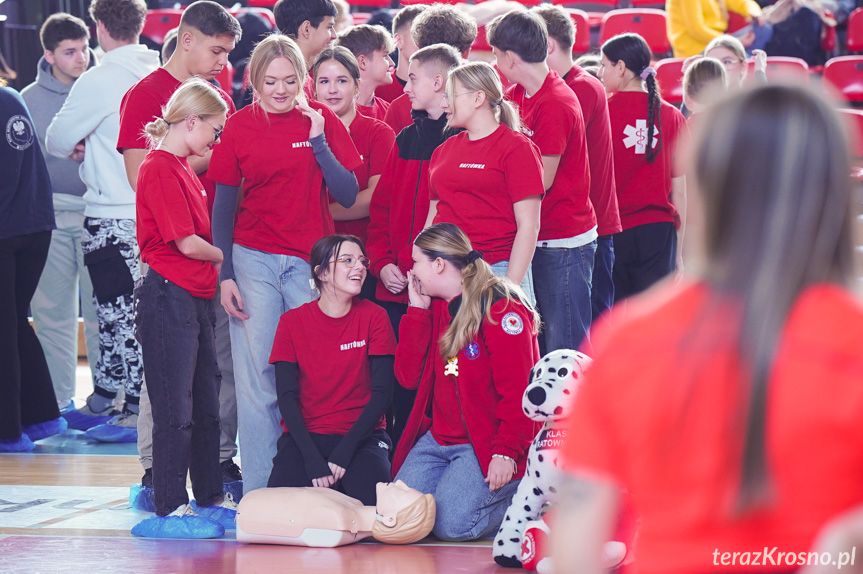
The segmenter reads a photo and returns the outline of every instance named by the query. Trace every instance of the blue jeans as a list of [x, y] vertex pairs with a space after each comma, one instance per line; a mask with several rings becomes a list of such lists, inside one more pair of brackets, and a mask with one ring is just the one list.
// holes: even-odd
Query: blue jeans
[[[532, 305], [536, 305], [531, 266], [529, 265], [527, 269], [523, 280], [520, 285], [520, 286], [528, 298], [528, 300]], [[493, 264], [491, 266], [493, 273], [497, 276], [505, 276], [508, 269], [508, 261], [504, 260]]]
[[409, 486], [425, 494], [433, 494], [438, 509], [432, 534], [445, 541], [462, 541], [493, 537], [499, 528], [520, 481], [514, 479], [494, 492], [490, 492], [472, 446], [468, 444], [448, 446], [439, 445], [429, 430], [410, 451], [396, 478], [405, 482]]
[[222, 481], [219, 459], [220, 426], [219, 411], [220, 374], [216, 362], [214, 301], [194, 296], [181, 287], [167, 280], [151, 268], [135, 291], [136, 313], [135, 317], [136, 335], [141, 345], [146, 366], [147, 388], [152, 410], [153, 424], [152, 462], [156, 515], [165, 516], [187, 502], [186, 477], [188, 471], [198, 504], [208, 506], [222, 498]]
[[597, 248], [596, 240], [582, 246], [573, 248], [537, 247], [532, 262], [533, 278], [537, 304], [543, 323], [540, 335], [540, 344], [542, 354], [559, 349], [578, 349], [588, 332], [592, 317], [591, 300], [591, 287], [595, 253]]
[[613, 235], [604, 235], [598, 237], [593, 269], [591, 291], [592, 321], [596, 321], [601, 315], [611, 307], [614, 301], [614, 285], [612, 277], [612, 272], [614, 265], [615, 255], [613, 239]]
[[272, 462], [277, 450], [277, 440], [281, 434], [280, 415], [277, 402], [274, 367], [269, 362], [278, 322], [283, 313], [317, 298], [317, 293], [309, 285], [311, 274], [309, 263], [298, 257], [262, 252], [234, 244], [233, 257], [236, 284], [244, 302], [244, 312], [250, 317], [244, 321], [230, 317], [230, 332], [237, 400], [238, 426], [244, 483], [244, 493], [266, 486], [272, 469]]

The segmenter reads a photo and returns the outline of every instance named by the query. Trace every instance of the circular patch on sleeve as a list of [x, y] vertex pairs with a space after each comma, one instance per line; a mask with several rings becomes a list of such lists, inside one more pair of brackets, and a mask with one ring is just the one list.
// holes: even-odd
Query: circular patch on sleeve
[[28, 118], [22, 115], [13, 115], [7, 122], [5, 131], [7, 142], [10, 146], [19, 151], [23, 151], [30, 147], [34, 140], [34, 129]]
[[503, 316], [501, 324], [503, 329], [507, 334], [513, 335], [517, 335], [522, 332], [524, 327], [522, 318], [517, 313], [511, 312]]

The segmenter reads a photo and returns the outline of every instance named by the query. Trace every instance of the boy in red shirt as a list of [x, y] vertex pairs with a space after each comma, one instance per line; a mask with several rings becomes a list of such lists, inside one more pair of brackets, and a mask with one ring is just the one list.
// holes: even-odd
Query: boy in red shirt
[[545, 23], [537, 14], [524, 11], [512, 11], [493, 20], [486, 27], [488, 40], [496, 56], [498, 69], [515, 84], [508, 92], [508, 97], [519, 107], [526, 133], [539, 148], [543, 158], [543, 181], [547, 193], [542, 203], [541, 226], [532, 268], [537, 305], [545, 323], [541, 340], [544, 345], [543, 353], [563, 348], [577, 349], [587, 334], [592, 315], [590, 294], [597, 234], [597, 222], [589, 196], [590, 186], [585, 125], [580, 105], [574, 93], [547, 63], [548, 39]]
[[[337, 11], [335, 6], [331, 0], [279, 0], [275, 5], [273, 10], [278, 30], [296, 41], [303, 55], [307, 70], [311, 70], [313, 64], [318, 54], [331, 45], [336, 38], [335, 21]], [[314, 80], [310, 74], [304, 80], [303, 89], [309, 101], [314, 99]]]
[[581, 106], [585, 123], [590, 174], [590, 200], [596, 214], [598, 238], [591, 287], [592, 320], [598, 318], [614, 302], [614, 285], [612, 281], [612, 270], [614, 262], [613, 235], [621, 231], [614, 172], [612, 144], [607, 98], [604, 87], [600, 81], [575, 64], [572, 57], [572, 49], [576, 31], [574, 22], [562, 7], [553, 5], [542, 5], [530, 9], [543, 19], [547, 26], [549, 47], [547, 62], [550, 68], [558, 73], [575, 94]]
[[338, 37], [338, 45], [343, 46], [352, 52], [356, 59], [359, 67], [360, 75], [359, 91], [356, 105], [357, 111], [363, 115], [374, 119], [383, 120], [390, 105], [388, 101], [376, 96], [377, 87], [389, 85], [394, 81], [390, 71], [394, 65], [389, 55], [394, 49], [392, 38], [381, 26], [358, 25], [351, 28]]
[[[412, 40], [419, 49], [435, 44], [446, 44], [456, 49], [463, 59], [466, 59], [477, 34], [477, 27], [475, 19], [466, 13], [451, 6], [440, 4], [433, 4], [416, 17], [411, 26], [411, 32]], [[411, 124], [411, 109], [417, 109], [411, 106], [411, 99], [406, 94], [393, 101], [385, 117], [384, 121], [397, 133]]]
[[[162, 108], [184, 81], [193, 76], [200, 76], [207, 80], [215, 78], [227, 64], [229, 52], [233, 49], [242, 32], [238, 21], [215, 2], [202, 0], [191, 4], [184, 12], [179, 26], [177, 47], [168, 62], [135, 84], [125, 95], [120, 110], [120, 130], [116, 149], [123, 155], [127, 176], [132, 189], [136, 189], [138, 172], [147, 152], [147, 139], [142, 135], [145, 124], [162, 115]], [[227, 315], [218, 304], [215, 309], [217, 318], [216, 333], [218, 362], [222, 376], [220, 392], [222, 431], [220, 454], [224, 481], [228, 483], [242, 480], [239, 469], [232, 460], [237, 453], [236, 438], [236, 402]], [[146, 488], [152, 488], [152, 418], [146, 384], [141, 391], [141, 409], [138, 420], [138, 451], [145, 473], [142, 484]], [[189, 157], [189, 164], [199, 177], [207, 194], [208, 211], [212, 209], [216, 185], [206, 177], [212, 150], [202, 157]], [[235, 110], [231, 97], [216, 87], [227, 106], [229, 117]]]
[[[386, 167], [376, 188], [369, 207], [370, 217], [367, 248], [371, 264], [371, 272], [379, 278], [375, 297], [387, 310], [396, 333], [401, 319], [407, 311], [407, 273], [413, 264], [411, 253], [413, 239], [423, 228], [429, 212], [429, 193], [428, 164], [435, 149], [455, 132], [446, 128], [446, 115], [440, 106], [446, 87], [448, 71], [460, 63], [460, 55], [450, 45], [436, 44], [417, 51], [411, 58], [406, 94], [413, 108], [414, 122], [398, 134]], [[414, 394], [399, 387], [394, 392], [395, 425], [391, 434], [395, 446], [412, 407]]]
[[410, 58], [418, 49], [411, 36], [411, 26], [415, 18], [428, 7], [422, 4], [417, 4], [404, 7], [398, 11], [392, 21], [392, 33], [395, 46], [398, 51], [398, 60], [396, 69], [392, 73], [393, 83], [377, 88], [375, 95], [390, 103], [403, 95], [403, 89], [407, 82], [407, 78]]

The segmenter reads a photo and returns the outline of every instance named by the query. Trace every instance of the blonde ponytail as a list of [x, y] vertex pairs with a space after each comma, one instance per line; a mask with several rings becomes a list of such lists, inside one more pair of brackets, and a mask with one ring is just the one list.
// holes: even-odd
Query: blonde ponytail
[[461, 305], [458, 312], [439, 341], [441, 355], [446, 359], [456, 356], [458, 352], [468, 346], [479, 331], [484, 318], [494, 324], [491, 314], [491, 306], [497, 299], [518, 300], [532, 315], [534, 332], [538, 331], [541, 319], [521, 288], [506, 277], [499, 277], [494, 274], [490, 265], [482, 259], [479, 253], [473, 250], [469, 240], [464, 232], [456, 225], [449, 223], [440, 223], [423, 230], [414, 243], [431, 260], [441, 258], [449, 262], [461, 271], [463, 287]]
[[459, 82], [467, 92], [483, 92], [486, 98], [486, 102], [495, 113], [499, 122], [516, 131], [521, 131], [522, 123], [518, 111], [503, 95], [503, 87], [496, 71], [490, 64], [480, 61], [473, 61], [458, 66], [449, 72], [447, 87], [447, 92], [451, 106], [455, 107], [455, 81]]
[[191, 115], [196, 115], [201, 118], [227, 113], [228, 109], [227, 105], [218, 92], [210, 83], [199, 77], [193, 76], [185, 81], [172, 95], [167, 104], [162, 107], [162, 117], [148, 123], [143, 130], [143, 135], [147, 138], [149, 147], [154, 150], [167, 134], [172, 124], [181, 122]]

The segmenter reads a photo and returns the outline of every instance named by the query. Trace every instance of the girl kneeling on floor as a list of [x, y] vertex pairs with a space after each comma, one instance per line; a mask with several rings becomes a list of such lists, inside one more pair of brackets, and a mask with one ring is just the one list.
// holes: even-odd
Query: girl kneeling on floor
[[[218, 521], [224, 515], [229, 526], [234, 513], [218, 505], [233, 506], [230, 500], [224, 501], [219, 460], [219, 376], [214, 347], [214, 301], [218, 271], [223, 259], [222, 251], [212, 245], [206, 195], [202, 185], [186, 158], [205, 155], [217, 144], [226, 120], [227, 107], [216, 90], [200, 78], [192, 78], [177, 89], [164, 109], [162, 117], [145, 126], [153, 148], [142, 163], [137, 182], [137, 236], [142, 258], [151, 268], [135, 290], [137, 339], [141, 343], [153, 416], [153, 478], [156, 515], [134, 526], [132, 534], [155, 537], [206, 538], [221, 536], [225, 531]], [[186, 490], [186, 473], [191, 475], [192, 486], [198, 505], [193, 512]]]
[[372, 507], [376, 502], [376, 483], [391, 481], [389, 457], [390, 439], [386, 432], [384, 413], [391, 400], [394, 380], [393, 365], [396, 340], [386, 312], [376, 304], [358, 298], [368, 273], [369, 262], [361, 240], [351, 235], [329, 235], [317, 241], [312, 247], [309, 259], [314, 284], [321, 298], [284, 313], [279, 321], [270, 359], [275, 368], [278, 403], [286, 430], [279, 438], [268, 487], [332, 487]]
[[522, 413], [522, 398], [531, 370], [540, 356], [536, 337], [540, 318], [518, 285], [504, 277], [496, 277], [459, 227], [450, 223], [439, 223], [424, 229], [413, 243], [413, 270], [408, 274], [410, 306], [400, 326], [400, 341], [396, 354], [396, 378], [405, 388], [418, 389], [418, 395], [392, 464], [398, 478], [419, 491], [435, 495], [437, 514], [433, 533], [442, 540], [459, 541], [490, 537], [496, 533], [525, 468], [528, 449], [538, 427]]

